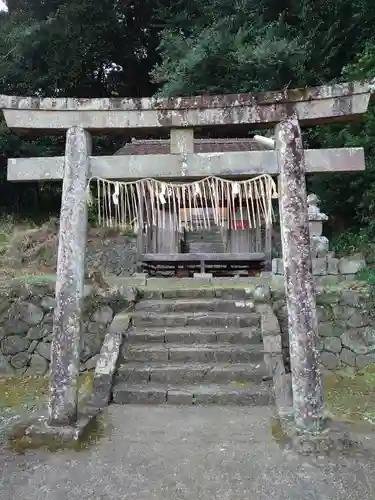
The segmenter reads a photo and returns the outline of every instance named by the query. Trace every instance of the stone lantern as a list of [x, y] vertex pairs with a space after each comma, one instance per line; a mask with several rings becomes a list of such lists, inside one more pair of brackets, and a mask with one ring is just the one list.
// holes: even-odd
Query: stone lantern
[[310, 194], [307, 198], [310, 234], [311, 248], [312, 258], [318, 258], [327, 256], [329, 252], [329, 240], [324, 236], [322, 236], [323, 228], [323, 222], [328, 220], [328, 216], [320, 211], [318, 204], [319, 200], [318, 196], [314, 194]]

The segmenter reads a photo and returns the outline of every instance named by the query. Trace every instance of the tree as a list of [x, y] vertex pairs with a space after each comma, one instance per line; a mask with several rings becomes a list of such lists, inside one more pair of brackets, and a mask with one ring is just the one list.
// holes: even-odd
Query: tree
[[[0, 93], [12, 95], [32, 95], [52, 97], [82, 97], [135, 96], [152, 95], [157, 88], [150, 80], [149, 73], [159, 57], [156, 51], [159, 27], [152, 25], [154, 4], [149, 0], [138, 2], [131, 0], [106, 0], [99, 2], [92, 0], [82, 0], [78, 2], [71, 0], [8, 0], [8, 12], [0, 12]], [[53, 150], [55, 154], [63, 154], [64, 140], [53, 138], [45, 138], [33, 141], [16, 138], [3, 127], [0, 131], [0, 143], [2, 154], [0, 169], [0, 198], [11, 211], [32, 207], [39, 208], [45, 192], [39, 184], [22, 185], [22, 198], [25, 202], [14, 205], [16, 194], [21, 192], [21, 185], [4, 183], [7, 156], [45, 156]], [[126, 137], [118, 139], [98, 138], [94, 144], [95, 151], [111, 154], [125, 141]]]
[[[181, 94], [185, 95], [241, 92], [278, 89], [288, 87], [317, 85], [347, 79], [361, 79], [374, 76], [374, 39], [375, 4], [369, 0], [340, 0], [333, 2], [326, 0], [260, 0], [240, 0], [234, 1], [216, 0], [202, 6], [200, 12], [198, 1], [179, 2], [175, 11], [169, 10], [170, 19], [167, 27], [163, 32], [159, 48], [162, 58], [153, 71], [153, 78], [160, 86], [160, 94], [170, 96]], [[334, 222], [333, 227], [344, 228], [373, 225], [374, 216], [375, 156], [374, 146], [375, 122], [374, 111], [370, 110], [365, 122], [344, 126], [319, 127], [304, 133], [306, 145], [313, 147], [365, 146], [367, 169], [365, 173], [330, 176], [317, 175], [310, 180], [310, 188], [321, 196], [324, 208]]]
[[[343, 127], [339, 125], [320, 127], [316, 128], [314, 135], [310, 133], [311, 145], [319, 144], [325, 147], [364, 147], [366, 160], [366, 171], [362, 173], [345, 175], [333, 174], [329, 176], [313, 176], [311, 183], [311, 188], [320, 195], [323, 202], [322, 208], [328, 213], [333, 215], [333, 224], [342, 229], [353, 229], [358, 233], [358, 227], [365, 228], [367, 236], [372, 239], [375, 237], [375, 106], [371, 103], [367, 115], [360, 122], [349, 124]], [[375, 76], [375, 43], [369, 43], [353, 62], [344, 67], [342, 73], [342, 79], [347, 81], [354, 80], [372, 80]]]
[[202, 6], [199, 15], [198, 4], [195, 0], [177, 6], [174, 16], [163, 33], [159, 49], [162, 56], [162, 62], [156, 66], [153, 72], [154, 81], [162, 85], [160, 93], [167, 95], [266, 90], [281, 88], [285, 86], [301, 86], [325, 83], [340, 76], [343, 66], [351, 61], [373, 35], [373, 23], [375, 19], [375, 5], [369, 0], [358, 1], [340, 0], [335, 3], [324, 0], [281, 1], [267, 0], [239, 0], [235, 1], [217, 0]]

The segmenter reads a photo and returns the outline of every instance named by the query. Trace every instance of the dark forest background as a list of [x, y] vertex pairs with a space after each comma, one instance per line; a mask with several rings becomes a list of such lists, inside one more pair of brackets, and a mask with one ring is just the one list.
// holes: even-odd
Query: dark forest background
[[[309, 86], [355, 79], [360, 80], [375, 77], [375, 0], [213, 0], [206, 2], [195, 0], [26, 0], [7, 0], [8, 11], [0, 12], [0, 93], [14, 95], [92, 97], [122, 96], [183, 95], [245, 92]], [[306, 147], [365, 146], [367, 171], [360, 174], [328, 174], [311, 176], [308, 180], [310, 190], [320, 195], [323, 210], [330, 215], [330, 229], [340, 247], [357, 248], [375, 238], [375, 107], [371, 107], [364, 121], [349, 125], [321, 126], [305, 131]], [[60, 202], [59, 186], [33, 183], [7, 183], [6, 178], [7, 157], [60, 155], [64, 150], [64, 138], [48, 137], [24, 140], [10, 133], [0, 121], [0, 202], [2, 213], [21, 217], [42, 218], [58, 213]], [[95, 154], [111, 154], [130, 138], [103, 138], [95, 140]]]

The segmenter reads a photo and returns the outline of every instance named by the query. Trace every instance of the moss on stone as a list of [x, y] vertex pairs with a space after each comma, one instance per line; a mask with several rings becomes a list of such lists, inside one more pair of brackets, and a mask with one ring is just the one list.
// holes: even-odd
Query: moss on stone
[[230, 383], [234, 386], [234, 387], [239, 389], [251, 387], [255, 384], [250, 381], [246, 380], [245, 381], [241, 380], [235, 380]]
[[[4, 378], [0, 378], [0, 416], [3, 415], [5, 419], [20, 416], [31, 410], [44, 408], [47, 402], [49, 390], [49, 377], [34, 376], [21, 378], [17, 377]], [[25, 431], [33, 421], [28, 418], [24, 421], [14, 425], [9, 434], [9, 445], [16, 452], [22, 454], [31, 449], [43, 448], [51, 452], [56, 452], [63, 449], [71, 449], [77, 451], [81, 451], [96, 443], [104, 434], [108, 426], [103, 418], [94, 419], [87, 429], [83, 437], [78, 441], [70, 442], [69, 443], [53, 439], [28, 439], [25, 435]], [[80, 405], [84, 405], [89, 400], [93, 387], [93, 373], [87, 373], [79, 377], [79, 395]]]
[[8, 442], [11, 449], [15, 452], [22, 455], [23, 454], [30, 450], [43, 449], [51, 453], [55, 453], [64, 450], [71, 450], [77, 452], [83, 451], [96, 444], [100, 439], [106, 435], [110, 428], [108, 423], [102, 415], [101, 417], [93, 418], [85, 431], [84, 435], [79, 440], [65, 441], [57, 439], [44, 437], [36, 438], [35, 436], [31, 439], [26, 436], [25, 431], [31, 423], [16, 425], [13, 429], [9, 437]]
[[282, 423], [281, 419], [277, 418], [273, 418], [271, 422], [271, 433], [274, 440], [281, 446], [288, 444], [290, 442], [290, 438], [287, 433], [285, 429], [285, 426], [282, 425]]
[[[49, 380], [48, 376], [40, 376], [22, 377], [17, 376], [13, 377], [0, 378], [0, 411], [13, 410], [23, 410], [41, 406], [47, 402], [49, 390]], [[80, 396], [83, 397], [92, 390], [93, 382], [93, 373], [88, 373], [80, 376], [79, 378]]]

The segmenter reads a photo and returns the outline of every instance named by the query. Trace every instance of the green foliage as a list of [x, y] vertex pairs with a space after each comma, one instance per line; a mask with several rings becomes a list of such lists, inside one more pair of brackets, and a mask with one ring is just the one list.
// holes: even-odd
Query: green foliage
[[194, 36], [187, 37], [179, 31], [166, 31], [160, 47], [166, 54], [161, 63], [157, 65], [152, 73], [156, 82], [162, 84], [161, 93], [168, 96], [177, 95], [205, 94], [257, 91], [282, 87], [290, 81], [301, 82], [300, 61], [303, 56], [303, 49], [299, 45], [298, 40], [289, 41], [284, 35], [282, 26], [278, 23], [273, 23], [263, 27], [250, 24], [240, 24], [225, 17], [206, 27]]
[[[150, 80], [149, 73], [159, 57], [156, 51], [159, 28], [152, 25], [154, 4], [151, 0], [141, 2], [127, 1], [105, 1], [83, 0], [79, 2], [72, 0], [8, 0], [8, 13], [0, 12], [0, 94], [57, 97], [71, 96], [76, 97], [140, 96], [152, 94], [156, 88]], [[0, 205], [2, 210], [11, 213], [57, 215], [60, 205], [61, 185], [30, 183], [6, 183], [6, 166], [8, 157], [58, 156], [64, 154], [64, 137], [46, 137], [31, 139], [18, 138], [6, 129], [4, 122], [0, 120]], [[94, 154], [111, 154], [130, 138], [126, 137], [116, 138], [96, 138], [94, 142]]]
[[162, 84], [161, 93], [165, 95], [247, 91], [279, 89], [288, 86], [319, 84], [340, 77], [342, 70], [373, 37], [373, 22], [375, 18], [375, 6], [371, 0], [340, 0], [334, 3], [326, 0], [303, 0], [299, 2], [260, 0], [217, 0], [198, 7], [198, 1], [178, 2], [174, 15], [163, 32], [160, 47], [162, 62], [152, 71], [155, 81]]
[[[310, 144], [322, 147], [365, 147], [366, 171], [358, 174], [349, 173], [343, 174], [317, 175], [312, 177], [310, 186], [322, 199], [322, 209], [333, 215], [331, 223], [335, 227], [340, 230], [350, 229], [358, 233], [358, 228], [365, 229], [368, 238], [373, 239], [375, 235], [375, 105], [370, 105], [369, 110], [364, 119], [359, 122], [350, 124], [344, 126], [336, 125], [321, 127], [317, 127], [309, 133]], [[355, 61], [343, 68], [343, 78], [348, 81], [371, 79], [375, 77], [375, 44], [369, 44]]]
[[360, 251], [364, 251], [368, 248], [371, 243], [369, 237], [368, 232], [364, 230], [358, 231], [346, 231], [342, 233], [335, 236], [331, 243], [332, 249], [334, 251], [340, 256], [348, 255], [352, 255]]

